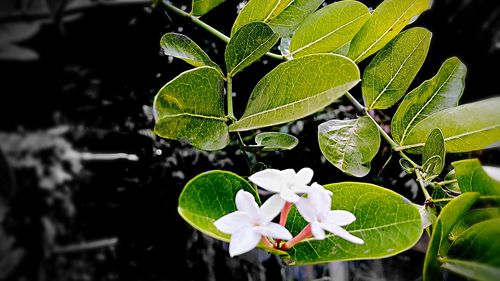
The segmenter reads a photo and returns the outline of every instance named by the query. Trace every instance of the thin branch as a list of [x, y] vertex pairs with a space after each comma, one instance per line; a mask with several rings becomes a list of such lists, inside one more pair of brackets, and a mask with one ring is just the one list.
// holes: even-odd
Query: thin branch
[[84, 251], [97, 249], [111, 247], [117, 244], [118, 242], [118, 238], [108, 238], [110, 239], [105, 239], [94, 241], [81, 243], [65, 246], [56, 246], [53, 251], [53, 253], [58, 254], [63, 254], [75, 252], [79, 252]]

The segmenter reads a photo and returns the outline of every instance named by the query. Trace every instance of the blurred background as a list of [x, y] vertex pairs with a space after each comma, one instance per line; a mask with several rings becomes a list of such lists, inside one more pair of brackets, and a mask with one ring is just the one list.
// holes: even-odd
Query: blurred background
[[[165, 32], [180, 32], [190, 37], [222, 66], [224, 43], [185, 19], [169, 12], [159, 3], [154, 8], [150, 0], [0, 0], [0, 280], [45, 280], [49, 281], [82, 280], [420, 280], [426, 238], [413, 249], [389, 259], [285, 268], [277, 258], [257, 250], [233, 259], [229, 258], [226, 245], [200, 234], [177, 215], [177, 199], [185, 183], [200, 172], [215, 169], [231, 170], [245, 176], [251, 173], [236, 145], [222, 151], [209, 153], [196, 150], [185, 144], [156, 138], [151, 130], [154, 124], [152, 106], [154, 96], [160, 87], [189, 67], [184, 62], [162, 55], [158, 42]], [[428, 57], [412, 88], [433, 76], [448, 57], [457, 56], [468, 66], [468, 75], [462, 103], [500, 95], [500, 3], [496, 0], [435, 0], [433, 9], [423, 14], [414, 25], [424, 26], [434, 33]], [[257, 153], [254, 160], [279, 169], [309, 166], [315, 170], [315, 180], [322, 184], [353, 179], [338, 171], [321, 157], [317, 142], [316, 127], [322, 121], [333, 118], [353, 118], [357, 112], [346, 102], [341, 100], [317, 115], [284, 126], [266, 129], [286, 131], [298, 137], [301, 143], [292, 151], [281, 153]], [[391, 149], [384, 147], [373, 164], [371, 173], [361, 181], [373, 182], [397, 191], [417, 203], [423, 203], [412, 177], [401, 173], [395, 160], [383, 168]], [[245, 71], [234, 82], [236, 113], [240, 117], [253, 85], [279, 62], [264, 58]], [[227, 34], [243, 3], [237, 0], [228, 0], [203, 17], [204, 21]], [[453, 156], [447, 161], [478, 156], [483, 163], [500, 164], [498, 150]], [[171, 2], [188, 10], [191, 0]], [[376, 7], [381, 0], [360, 0], [370, 7]], [[391, 124], [387, 116], [379, 115], [380, 123]], [[250, 144], [253, 134], [244, 135]]]

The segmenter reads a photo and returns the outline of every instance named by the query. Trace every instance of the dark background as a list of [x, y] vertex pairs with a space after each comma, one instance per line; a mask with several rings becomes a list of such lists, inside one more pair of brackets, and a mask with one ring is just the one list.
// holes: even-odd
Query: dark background
[[[182, 61], [169, 59], [160, 53], [159, 40], [164, 33], [173, 31], [188, 35], [222, 66], [224, 43], [205, 31], [159, 6], [155, 9], [146, 3], [129, 3], [120, 5], [101, 5], [82, 11], [71, 21], [61, 20], [60, 15], [50, 15], [39, 30], [16, 44], [36, 52], [35, 59], [4, 59], [0, 61], [1, 100], [0, 105], [0, 189], [0, 279], [14, 280], [252, 280], [279, 280], [283, 275], [300, 280], [328, 276], [328, 266], [283, 268], [277, 259], [258, 252], [230, 260], [223, 244], [206, 237], [195, 231], [177, 215], [177, 198], [185, 183], [200, 172], [220, 168], [246, 175], [250, 173], [241, 154], [232, 145], [221, 152], [207, 153], [194, 150], [187, 145], [154, 137], [150, 131], [154, 124], [151, 106], [154, 95], [162, 85], [189, 67]], [[424, 26], [434, 33], [427, 60], [411, 88], [433, 76], [448, 57], [457, 56], [468, 66], [468, 74], [462, 103], [499, 95], [500, 35], [500, 4], [495, 0], [436, 0], [433, 9], [427, 12], [413, 25]], [[322, 161], [316, 138], [316, 127], [325, 118], [349, 118], [355, 115], [354, 109], [341, 100], [320, 114], [284, 127], [301, 140], [299, 146], [290, 152], [258, 154], [256, 159], [276, 168], [301, 168], [308, 165], [316, 171], [315, 180], [321, 183], [354, 180]], [[392, 258], [369, 262], [354, 262], [346, 264], [352, 280], [415, 280], [419, 278], [424, 254], [415, 249]], [[412, 191], [410, 177], [401, 175], [396, 161], [381, 169], [390, 154], [386, 146], [374, 162], [372, 172], [363, 181], [374, 182], [393, 189], [418, 203], [424, 200]], [[264, 57], [260, 62], [247, 69], [234, 81], [236, 116], [241, 114], [252, 87], [278, 62]], [[202, 19], [227, 35], [236, 16], [237, 1], [228, 0]], [[138, 156], [139, 161], [83, 159], [82, 152], [99, 153], [125, 153]], [[452, 156], [449, 160], [478, 156], [484, 163], [499, 164], [497, 151]], [[9, 23], [30, 18], [2, 11], [0, 15], [0, 29]], [[374, 8], [381, 1], [360, 1]], [[189, 5], [190, 1], [172, 1], [178, 6]], [[94, 241], [103, 242], [105, 246], [91, 247]]]

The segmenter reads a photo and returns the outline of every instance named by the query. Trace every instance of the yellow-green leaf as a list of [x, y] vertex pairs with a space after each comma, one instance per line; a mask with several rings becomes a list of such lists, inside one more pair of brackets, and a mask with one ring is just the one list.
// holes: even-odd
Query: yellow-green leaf
[[201, 16], [208, 12], [219, 5], [225, 1], [226, 0], [192, 0], [192, 14], [195, 16]]

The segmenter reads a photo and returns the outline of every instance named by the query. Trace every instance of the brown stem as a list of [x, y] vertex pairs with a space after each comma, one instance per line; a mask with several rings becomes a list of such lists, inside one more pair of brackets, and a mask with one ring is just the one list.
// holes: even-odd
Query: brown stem
[[307, 238], [313, 237], [313, 235], [311, 231], [311, 226], [309, 223], [300, 233], [291, 240], [285, 243], [280, 249], [285, 251], [291, 248], [296, 244], [301, 241]]

